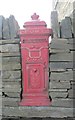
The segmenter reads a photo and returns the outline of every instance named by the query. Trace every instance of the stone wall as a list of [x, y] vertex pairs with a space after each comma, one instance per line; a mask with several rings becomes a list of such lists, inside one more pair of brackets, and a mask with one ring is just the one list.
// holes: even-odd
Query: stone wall
[[[74, 38], [75, 36], [75, 32], [74, 25], [75, 27], [74, 23], [74, 18], [75, 20], [74, 16], [72, 20], [70, 16], [68, 16], [64, 18], [63, 18], [61, 22], [58, 20], [58, 16], [59, 16], [57, 11], [52, 11], [51, 14], [51, 26], [53, 30], [53, 35], [54, 33], [53, 37], [56, 38], [54, 37], [63, 38], [67, 38], [65, 39]], [[75, 16], [74, 13], [73, 15]]]
[[[73, 57], [74, 51], [73, 44], [75, 44], [73, 41], [73, 39], [53, 39], [50, 45], [51, 49], [50, 47], [50, 73], [51, 71], [50, 78], [50, 94], [53, 99], [52, 107], [53, 106], [59, 107], [61, 108], [59, 109], [64, 108], [65, 111], [65, 108], [68, 108], [73, 109], [73, 101], [75, 98], [75, 96], [73, 94], [73, 85], [75, 85], [75, 82], [73, 76], [74, 72], [73, 67]], [[69, 113], [69, 109], [68, 110]], [[65, 112], [66, 114], [66, 111]]]
[[0, 49], [2, 56], [2, 114], [4, 119], [5, 117], [5, 120], [11, 118], [15, 119], [26, 118], [30, 119], [32, 118], [45, 119], [49, 118], [53, 120], [57, 119], [55, 118], [60, 119], [65, 118], [65, 120], [69, 117], [73, 118], [73, 98], [74, 100], [73, 91], [73, 84], [75, 84], [73, 80], [73, 40], [71, 39], [53, 39], [50, 45], [49, 52], [50, 50], [50, 63], [49, 65], [50, 69], [49, 73], [50, 73], [49, 92], [50, 97], [51, 95], [52, 101], [52, 105], [48, 107], [23, 107], [19, 106], [21, 91], [21, 65], [20, 46], [20, 40], [18, 39], [14, 39], [10, 40], [0, 40]]
[[60, 38], [59, 32], [59, 28], [58, 15], [57, 11], [52, 11], [51, 14], [51, 27], [53, 31], [53, 36], [54, 38], [59, 36]]
[[19, 27], [18, 23], [13, 15], [9, 15], [11, 16], [8, 18], [3, 17], [5, 16], [0, 16], [0, 39], [8, 39], [17, 38], [18, 37], [18, 33]]
[[20, 57], [21, 59], [20, 54], [20, 40], [18, 39], [11, 39], [9, 40], [0, 40], [0, 54], [2, 54], [2, 109], [3, 107], [2, 111], [2, 115], [4, 116], [8, 116], [5, 111], [4, 111], [7, 106], [10, 110], [10, 107], [17, 107], [20, 100], [21, 88], [21, 64]]
[[74, 23], [75, 19], [75, 1], [73, 0], [64, 0], [66, 1], [58, 0], [53, 0], [53, 6], [54, 4], [53, 9], [51, 17], [52, 15], [53, 17], [53, 19], [51, 20], [55, 22], [54, 23], [55, 23], [56, 19], [57, 19], [57, 17], [56, 18], [55, 20], [55, 15], [53, 16], [53, 15], [55, 11], [56, 12], [59, 13], [56, 15], [58, 15], [58, 23], [55, 24], [53, 24], [53, 22], [52, 22], [53, 25], [53, 32], [54, 31], [55, 31], [54, 35], [57, 34], [57, 37], [66, 38], [74, 38], [75, 36], [75, 21]]

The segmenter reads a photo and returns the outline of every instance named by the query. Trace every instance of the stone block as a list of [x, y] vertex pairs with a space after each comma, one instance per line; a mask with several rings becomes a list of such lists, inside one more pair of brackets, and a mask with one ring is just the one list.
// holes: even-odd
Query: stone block
[[65, 17], [66, 18], [61, 21], [61, 37], [64, 38], [72, 38], [72, 28], [71, 21], [70, 17]]
[[53, 30], [53, 33], [55, 37], [58, 37], [59, 23], [58, 22], [58, 15], [57, 11], [52, 11], [51, 14], [51, 26]]
[[9, 20], [8, 18], [10, 32], [11, 40], [13, 38], [17, 38], [18, 37], [18, 33], [19, 27], [18, 23], [13, 15], [10, 15]]
[[9, 98], [15, 98], [13, 99], [18, 98], [20, 99], [20, 92], [2, 92], [5, 94], [2, 96], [7, 96]]
[[66, 72], [66, 69], [60, 68], [56, 69], [52, 69], [49, 71], [54, 72]]
[[14, 63], [14, 66], [12, 62], [12, 64], [10, 63], [8, 64], [3, 64], [2, 66], [2, 70], [11, 70], [9, 71], [14, 70], [20, 70], [21, 68], [21, 67], [20, 63]]
[[10, 52], [19, 52], [19, 45], [17, 44], [9, 44], [5, 45], [2, 45], [2, 51], [1, 52], [5, 53], [3, 52], [7, 53], [6, 52], [12, 53]]
[[[51, 42], [52, 45], [52, 43], [56, 44], [60, 44], [58, 45], [65, 44], [63, 45], [68, 44], [68, 41], [69, 39], [61, 38], [53, 38]], [[72, 40], [73, 40], [74, 39], [72, 39]], [[71, 39], [70, 39], [70, 40], [71, 40]]]
[[[18, 86], [19, 87], [20, 86], [20, 82], [19, 81], [16, 82], [16, 81], [15, 82], [10, 82], [10, 81], [9, 82], [3, 82], [3, 84], [2, 85], [6, 87], [11, 87], [12, 88], [12, 87], [17, 87]], [[13, 86], [11, 87], [11, 86]]]
[[3, 16], [3, 32], [2, 30], [3, 34], [2, 32], [3, 38], [4, 39], [10, 39], [10, 34], [9, 27], [7, 19], [6, 20]]
[[68, 92], [60, 92], [58, 91], [54, 92], [50, 91], [49, 93], [49, 97], [50, 95], [52, 99], [59, 98], [59, 99], [62, 98], [67, 98], [68, 94]]
[[53, 49], [60, 50], [64, 50], [65, 51], [70, 49], [73, 48], [73, 44], [68, 44], [68, 40], [66, 38], [67, 42], [64, 40], [58, 39], [60, 40], [52, 40], [50, 44], [50, 48]]
[[10, 92], [15, 93], [19, 92], [20, 94], [21, 90], [21, 83], [19, 81], [15, 82], [9, 82], [11, 81], [7, 82], [3, 82], [2, 87], [3, 87], [2, 92]]
[[71, 45], [75, 44], [75, 41], [72, 37], [71, 39], [67, 39], [68, 43], [69, 44], [73, 44]]
[[8, 71], [4, 70], [6, 71], [2, 71], [2, 79], [9, 79], [10, 82], [10, 79], [21, 79], [21, 71]]
[[14, 63], [12, 64], [16, 63], [20, 63], [20, 57], [2, 57], [2, 64], [5, 64], [12, 63], [10, 64]]
[[55, 49], [53, 48], [49, 50], [49, 54], [54, 54], [59, 53], [63, 54], [61, 53], [69, 53], [70, 51], [70, 49]]
[[3, 98], [2, 99], [2, 106], [3, 106], [16, 107], [20, 106], [17, 104], [21, 101], [20, 100], [19, 98], [11, 98], [5, 97]]
[[50, 47], [51, 49], [62, 50], [66, 50], [71, 49], [69, 48], [73, 45], [69, 44], [71, 45], [67, 44], [62, 44], [62, 45], [57, 42], [55, 45], [54, 41], [52, 41]]
[[72, 99], [72, 98], [75, 99], [74, 92], [74, 91], [75, 90], [72, 89], [68, 90], [69, 96], [68, 97]]
[[60, 62], [65, 61], [69, 61], [67, 62], [72, 61], [73, 61], [73, 53], [61, 53], [63, 54], [60, 53], [56, 54], [50, 55], [50, 60], [51, 62], [56, 61]]
[[11, 44], [20, 44], [20, 39], [10, 39], [12, 40], [8, 39], [6, 40], [0, 40], [0, 45]]
[[59, 73], [59, 72], [54, 73], [56, 72], [51, 72], [51, 76], [50, 77], [51, 81], [55, 80], [58, 81], [64, 81], [62, 80], [66, 81], [70, 81], [73, 80], [73, 71], [69, 71], [65, 72], [60, 73], [62, 72]]
[[13, 52], [9, 53], [0, 53], [0, 57], [20, 57], [20, 53], [18, 52]]
[[4, 79], [3, 77], [2, 82], [16, 82], [14, 81], [19, 82], [21, 82], [21, 78], [17, 79], [18, 78], [14, 78]]
[[57, 71], [59, 69], [65, 69], [66, 72], [66, 69], [73, 69], [73, 62], [68, 62], [64, 61], [66, 62], [50, 62], [49, 67], [50, 67], [50, 71], [55, 71], [56, 70]]
[[3, 16], [0, 16], [0, 39], [2, 39], [2, 28], [3, 20]]
[[60, 82], [56, 81], [52, 81], [51, 79], [50, 84], [50, 88], [53, 89], [57, 89], [55, 88], [60, 89], [60, 88], [63, 89], [67, 89], [65, 88], [69, 89], [70, 87], [70, 82], [68, 81], [62, 81]]
[[50, 106], [56, 107], [60, 107], [69, 108], [73, 108], [73, 99], [68, 99], [70, 98], [62, 99], [64, 98], [60, 99], [62, 98], [58, 99], [54, 98], [56, 99], [52, 99], [52, 105]]
[[49, 88], [49, 92], [67, 92], [67, 89], [53, 89]]
[[45, 117], [59, 118], [69, 117], [73, 117], [73, 109], [71, 108], [57, 107], [24, 107], [26, 106], [22, 107], [21, 106], [17, 107], [4, 107], [2, 111], [3, 112], [3, 116], [7, 116], [12, 117], [12, 116], [15, 117], [19, 116], [17, 117], [28, 117], [26, 118], [36, 117], [47, 118]]

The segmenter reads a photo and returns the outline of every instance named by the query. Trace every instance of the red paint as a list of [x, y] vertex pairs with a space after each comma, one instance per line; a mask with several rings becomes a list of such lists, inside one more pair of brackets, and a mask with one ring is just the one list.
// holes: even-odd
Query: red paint
[[19, 31], [20, 32], [21, 46], [22, 65], [22, 78], [23, 78], [22, 82], [23, 88], [22, 99], [20, 103], [20, 105], [25, 106], [49, 106], [51, 103], [48, 96], [48, 69], [49, 55], [48, 53], [49, 37], [52, 31], [51, 29], [47, 29], [46, 27], [46, 23], [44, 21], [40, 21], [38, 18], [40, 17], [34, 13], [35, 14], [31, 16], [32, 20], [33, 21], [25, 22], [24, 24], [24, 28], [26, 28]]

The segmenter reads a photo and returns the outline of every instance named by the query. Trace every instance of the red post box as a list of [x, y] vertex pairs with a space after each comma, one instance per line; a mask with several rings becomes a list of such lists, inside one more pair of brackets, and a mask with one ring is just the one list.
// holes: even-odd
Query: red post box
[[44, 21], [40, 21], [39, 19], [39, 15], [35, 15], [37, 14], [35, 13], [31, 16], [32, 20], [33, 21], [25, 22], [24, 25], [24, 29], [20, 30], [21, 49], [22, 63], [22, 79], [23, 77], [22, 84], [23, 88], [22, 99], [20, 103], [20, 105], [25, 106], [49, 106], [51, 102], [50, 101], [48, 94], [48, 71], [49, 55], [48, 51], [49, 41], [49, 37], [51, 33], [52, 30], [46, 28], [46, 23]]

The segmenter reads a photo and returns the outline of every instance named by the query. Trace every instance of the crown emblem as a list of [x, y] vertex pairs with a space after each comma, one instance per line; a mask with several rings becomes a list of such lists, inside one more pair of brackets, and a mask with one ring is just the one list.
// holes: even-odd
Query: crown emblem
[[38, 20], [39, 16], [40, 15], [38, 15], [35, 13], [31, 16], [32, 20]]

